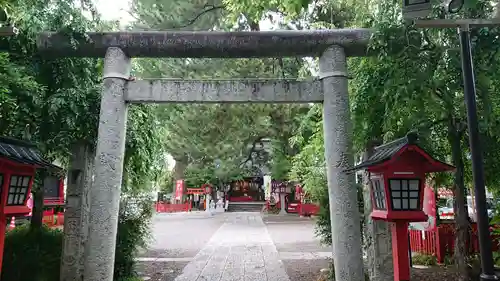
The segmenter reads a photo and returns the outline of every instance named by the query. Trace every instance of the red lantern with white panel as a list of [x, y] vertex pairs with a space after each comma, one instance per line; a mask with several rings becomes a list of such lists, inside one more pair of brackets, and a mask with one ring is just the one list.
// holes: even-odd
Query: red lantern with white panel
[[415, 133], [409, 133], [406, 137], [390, 142], [375, 148], [370, 158], [346, 172], [350, 172], [363, 169], [369, 172], [371, 192], [372, 210], [371, 215], [372, 219], [387, 221], [391, 224], [395, 281], [409, 281], [410, 269], [408, 254], [408, 223], [427, 221], [427, 216], [423, 210], [425, 181], [427, 173], [450, 171], [455, 167], [435, 159], [417, 145], [418, 137]]

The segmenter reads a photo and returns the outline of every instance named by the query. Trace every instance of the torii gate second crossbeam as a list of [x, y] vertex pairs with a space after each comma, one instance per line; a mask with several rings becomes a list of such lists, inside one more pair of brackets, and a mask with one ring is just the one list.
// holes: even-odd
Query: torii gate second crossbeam
[[[366, 47], [372, 31], [365, 29], [339, 29], [335, 30], [245, 32], [115, 32], [91, 33], [75, 47], [67, 36], [51, 33], [42, 33], [38, 39], [38, 48], [40, 53], [46, 56], [105, 57], [103, 84], [95, 166], [95, 179], [92, 185], [89, 234], [85, 252], [84, 281], [112, 281], [125, 141], [128, 103], [256, 103], [307, 103], [312, 102], [323, 103], [324, 137], [332, 229], [332, 237], [334, 253], [334, 261], [336, 281], [365, 281], [361, 247], [361, 237], [357, 196], [352, 176], [342, 172], [353, 165], [353, 156], [351, 150], [351, 129], [347, 83], [346, 56], [362, 56], [366, 54]], [[283, 57], [288, 56], [319, 56], [319, 81], [256, 80], [220, 81], [159, 80], [130, 81], [131, 57], [218, 57], [222, 58], [237, 57]]]

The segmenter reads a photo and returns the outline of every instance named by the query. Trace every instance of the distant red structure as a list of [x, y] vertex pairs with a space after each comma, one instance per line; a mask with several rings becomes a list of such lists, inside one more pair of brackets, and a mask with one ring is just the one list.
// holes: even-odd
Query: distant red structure
[[64, 189], [64, 178], [56, 176], [48, 176], [44, 181], [44, 207], [50, 207], [62, 206], [65, 204]]
[[190, 202], [177, 204], [173, 204], [168, 202], [164, 202], [160, 201], [155, 203], [155, 208], [156, 212], [161, 213], [166, 213], [183, 212], [187, 212], [191, 210], [191, 204]]

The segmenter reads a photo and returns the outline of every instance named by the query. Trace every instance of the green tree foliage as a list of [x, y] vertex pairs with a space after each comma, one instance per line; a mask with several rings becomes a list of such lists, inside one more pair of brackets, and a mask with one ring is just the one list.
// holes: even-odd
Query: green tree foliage
[[[11, 38], [0, 38], [0, 48], [8, 52], [0, 54], [0, 134], [30, 140], [38, 144], [45, 158], [52, 160], [58, 159], [66, 165], [72, 144], [82, 141], [95, 144], [97, 135], [103, 62], [102, 59], [82, 58], [59, 58], [41, 57], [36, 53], [35, 36], [40, 31], [59, 31], [71, 38], [84, 36], [84, 32], [112, 28], [113, 24], [101, 21], [90, 3], [81, 2], [85, 7], [76, 7], [74, 1], [56, 0], [39, 1], [21, 0], [14, 5], [20, 34]], [[123, 189], [124, 194], [138, 194], [150, 188], [151, 182], [157, 179], [162, 165], [164, 130], [159, 126], [155, 106], [134, 106], [129, 110], [128, 127], [125, 154]], [[145, 212], [140, 219], [125, 215], [120, 216], [118, 244], [121, 248], [117, 252], [117, 276], [121, 278], [129, 277], [133, 269], [133, 262], [137, 247], [141, 246], [148, 223], [146, 217], [152, 213]], [[38, 242], [19, 248], [14, 244], [12, 254], [33, 253], [33, 257], [29, 261], [37, 264], [32, 266], [18, 266], [17, 268], [36, 268], [45, 264], [41, 260], [49, 262], [57, 258], [57, 263], [46, 267], [47, 271], [33, 271], [31, 277], [15, 278], [11, 280], [59, 280], [53, 274], [58, 274], [60, 246], [54, 248], [55, 254], [37, 246]], [[31, 225], [34, 235], [45, 235], [44, 230], [40, 228], [43, 206], [43, 189], [35, 189], [35, 205]], [[83, 15], [88, 12], [93, 16], [92, 20]], [[22, 274], [18, 270], [12, 274]]]
[[[302, 106], [290, 105], [231, 105], [227, 104], [209, 105], [165, 105], [157, 108], [160, 121], [166, 132], [165, 149], [177, 160], [172, 177], [177, 178], [185, 178], [189, 186], [207, 182], [218, 183], [219, 179], [228, 180], [248, 175], [255, 175], [265, 162], [272, 162], [276, 171], [287, 165], [289, 153], [293, 153], [288, 144], [288, 139], [291, 135], [294, 123], [289, 124], [296, 112], [301, 110]], [[293, 59], [278, 60], [273, 59], [144, 59], [138, 61], [138, 75], [142, 78], [159, 78], [166, 77], [190, 79], [235, 79], [296, 78], [302, 66], [302, 61]], [[167, 29], [218, 30], [258, 30], [258, 25], [251, 21], [243, 20], [236, 23], [224, 20], [222, 16], [227, 14], [227, 10], [220, 2], [181, 1], [183, 2], [138, 0], [133, 3], [133, 11], [136, 21], [131, 28], [140, 29], [158, 28]], [[248, 148], [266, 138], [273, 139], [273, 145], [279, 153], [270, 156], [264, 151], [256, 151]], [[214, 160], [221, 160], [220, 168], [214, 169]], [[280, 176], [286, 176], [288, 169], [285, 169]]]
[[[83, 36], [84, 32], [111, 27], [109, 23], [100, 21], [96, 13], [93, 19], [85, 18], [81, 8], [75, 7], [73, 1], [40, 1], [24, 0], [17, 2], [17, 24], [20, 29], [20, 35], [10, 38], [1, 38], [0, 43], [3, 49], [10, 52], [1, 55], [0, 62], [2, 85], [0, 100], [0, 134], [30, 140], [38, 143], [46, 157], [66, 161], [71, 145], [78, 141], [86, 141], [94, 144], [96, 140], [100, 101], [102, 60], [89, 58], [54, 58], [40, 57], [36, 52], [35, 37], [38, 32], [50, 30], [63, 32], [72, 37]], [[135, 106], [130, 110], [128, 128], [125, 166], [133, 186], [141, 185], [143, 181], [153, 179], [157, 172], [154, 168], [162, 149], [163, 131], [156, 128], [156, 116], [152, 107], [144, 106]], [[87, 2], [86, 10], [94, 11], [93, 6]]]

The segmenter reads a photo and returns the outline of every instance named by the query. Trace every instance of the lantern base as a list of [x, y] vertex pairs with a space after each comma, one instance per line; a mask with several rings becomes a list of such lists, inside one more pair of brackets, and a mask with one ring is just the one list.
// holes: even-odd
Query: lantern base
[[392, 222], [398, 222], [402, 221], [407, 222], [424, 222], [428, 220], [428, 216], [421, 210], [417, 211], [401, 211], [395, 212], [393, 211], [389, 212], [385, 210], [373, 210], [371, 214], [372, 219], [377, 220], [382, 220]]
[[4, 214], [2, 214], [9, 217], [16, 216], [23, 216], [28, 215], [31, 211], [32, 210], [25, 205], [20, 205], [22, 206], [5, 206], [4, 209]]
[[410, 265], [409, 258], [408, 235], [408, 222], [406, 221], [391, 222], [392, 242], [393, 259], [394, 273], [394, 281], [410, 281]]

